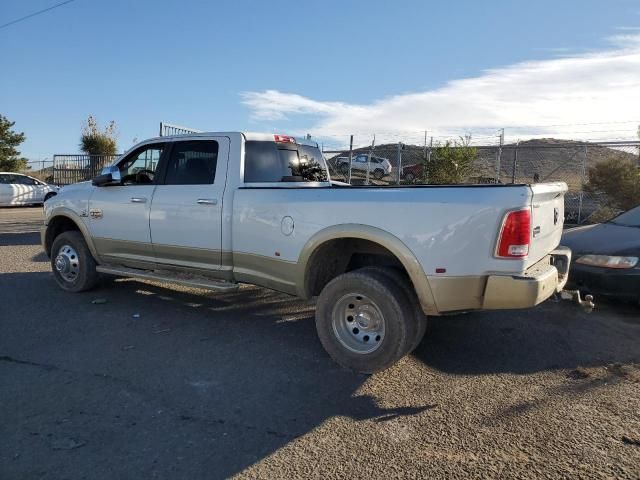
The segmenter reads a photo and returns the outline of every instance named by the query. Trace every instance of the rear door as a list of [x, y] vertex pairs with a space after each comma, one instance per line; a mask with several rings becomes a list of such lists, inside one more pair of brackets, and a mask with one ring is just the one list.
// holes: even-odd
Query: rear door
[[564, 208], [564, 196], [568, 186], [564, 183], [542, 183], [530, 185], [533, 195], [531, 203], [532, 210], [531, 225], [532, 237], [526, 266], [532, 265], [545, 256], [559, 245], [563, 230]]
[[156, 188], [151, 208], [150, 225], [152, 241], [157, 263], [162, 264], [212, 270], [219, 269], [221, 265], [222, 223], [222, 203], [225, 184], [230, 142], [229, 137], [210, 137], [202, 139], [198, 137], [174, 142], [163, 173], [163, 179]]

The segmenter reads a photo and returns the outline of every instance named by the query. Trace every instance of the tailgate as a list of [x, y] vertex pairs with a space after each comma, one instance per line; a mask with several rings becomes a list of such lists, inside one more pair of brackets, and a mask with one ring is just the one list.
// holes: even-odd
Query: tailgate
[[559, 244], [563, 232], [564, 210], [564, 195], [568, 188], [565, 182], [545, 183], [531, 185], [532, 194], [531, 205], [532, 209], [531, 226], [532, 235], [528, 258], [526, 263], [527, 267], [534, 264], [555, 249]]

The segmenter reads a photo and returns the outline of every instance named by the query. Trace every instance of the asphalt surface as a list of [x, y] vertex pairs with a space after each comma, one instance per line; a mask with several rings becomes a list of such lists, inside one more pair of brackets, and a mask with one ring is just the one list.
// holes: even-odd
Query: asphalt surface
[[38, 242], [40, 208], [0, 209], [0, 479], [222, 478], [236, 475], [247, 478], [640, 478], [640, 310], [634, 306], [602, 305], [589, 315], [569, 303], [549, 301], [530, 311], [487, 312], [432, 319], [429, 332], [415, 353], [387, 371], [369, 377], [340, 369], [327, 357], [314, 333], [313, 304], [251, 286], [235, 293], [217, 294], [156, 283], [106, 278], [94, 292], [67, 294], [56, 286]]

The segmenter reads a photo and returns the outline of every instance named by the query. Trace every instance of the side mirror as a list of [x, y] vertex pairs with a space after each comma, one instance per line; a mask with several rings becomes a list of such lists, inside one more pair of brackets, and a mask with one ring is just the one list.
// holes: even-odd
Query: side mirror
[[92, 184], [95, 186], [105, 186], [109, 185], [120, 184], [121, 180], [121, 175], [118, 167], [114, 165], [103, 168], [101, 174], [93, 179], [92, 180]]

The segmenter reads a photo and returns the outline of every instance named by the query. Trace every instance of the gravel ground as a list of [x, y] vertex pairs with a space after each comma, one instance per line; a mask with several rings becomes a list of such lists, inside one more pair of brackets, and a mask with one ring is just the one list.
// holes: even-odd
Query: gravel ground
[[249, 478], [640, 478], [640, 308], [604, 304], [588, 315], [570, 303], [549, 302], [529, 311], [486, 312], [432, 319], [429, 333], [415, 353], [389, 370], [373, 376], [355, 375], [336, 366], [323, 351], [313, 329], [313, 304], [258, 288], [246, 287], [235, 293], [217, 294], [156, 283], [106, 278], [94, 292], [68, 295], [54, 284], [48, 263], [39, 246], [40, 208], [0, 210], [0, 479], [219, 478], [233, 476]]

